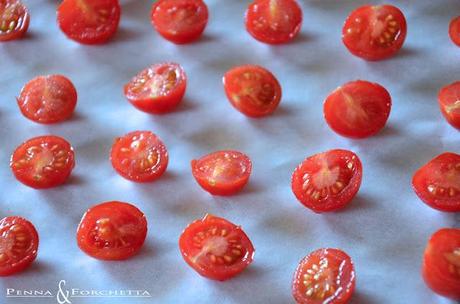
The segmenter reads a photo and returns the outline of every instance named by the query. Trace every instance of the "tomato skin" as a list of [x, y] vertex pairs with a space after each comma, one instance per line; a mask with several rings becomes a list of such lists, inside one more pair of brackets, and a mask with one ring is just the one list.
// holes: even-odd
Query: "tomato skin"
[[449, 26], [449, 35], [451, 39], [454, 44], [460, 47], [460, 16], [459, 16], [452, 19]]
[[460, 129], [460, 102], [458, 102], [458, 96], [460, 96], [460, 80], [451, 84], [444, 86], [439, 92], [438, 97], [438, 101], [441, 112], [449, 124], [458, 129]]
[[19, 0], [5, 0], [0, 3], [0, 26], [3, 20], [3, 13], [8, 9], [14, 9], [15, 15], [19, 18], [10, 20], [11, 19], [5, 20], [7, 25], [12, 23], [13, 21], [15, 25], [11, 31], [8, 27], [4, 29], [0, 27], [0, 42], [4, 42], [19, 39], [23, 37], [27, 31], [30, 23], [30, 15], [26, 6]]

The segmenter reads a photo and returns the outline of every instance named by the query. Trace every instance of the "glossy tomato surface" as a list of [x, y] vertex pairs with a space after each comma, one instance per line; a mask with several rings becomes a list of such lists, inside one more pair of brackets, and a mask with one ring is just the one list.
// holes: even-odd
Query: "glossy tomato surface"
[[207, 278], [215, 280], [223, 281], [231, 278], [243, 271], [253, 260], [254, 248], [250, 240], [240, 227], [222, 218], [207, 214], [203, 219], [192, 222], [183, 232], [180, 237], [179, 242], [180, 250], [185, 261], [195, 270], [201, 275]]
[[453, 43], [457, 45], [458, 46], [460, 46], [460, 16], [458, 16], [451, 20], [449, 27], [449, 35]]
[[380, 60], [385, 59], [394, 55], [400, 50], [404, 43], [407, 33], [407, 26], [405, 16], [397, 7], [390, 5], [366, 5], [356, 9], [349, 15], [344, 24], [342, 32], [342, 38], [343, 42], [349, 51], [354, 55], [367, 60]]
[[27, 7], [19, 0], [0, 0], [0, 42], [13, 40], [21, 38], [27, 31], [29, 26], [30, 20], [30, 16], [28, 12]]
[[49, 188], [57, 186], [64, 183], [68, 178], [75, 165], [75, 157], [73, 149], [69, 143], [61, 137], [50, 135], [31, 138], [16, 148], [11, 158], [10, 166], [17, 180], [30, 187], [38, 189]]
[[77, 230], [77, 242], [80, 249], [90, 256], [103, 260], [124, 260], [136, 254], [141, 248], [145, 240], [147, 233], [147, 222], [143, 213], [135, 206], [128, 203], [112, 201], [96, 205], [87, 210], [83, 216]]
[[460, 80], [444, 87], [439, 91], [438, 98], [439, 106], [442, 113], [446, 120], [455, 128], [460, 129]]

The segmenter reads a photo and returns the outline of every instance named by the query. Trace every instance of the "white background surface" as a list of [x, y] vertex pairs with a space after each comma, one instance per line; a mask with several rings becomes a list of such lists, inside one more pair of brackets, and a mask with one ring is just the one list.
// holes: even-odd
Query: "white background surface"
[[[437, 212], [424, 205], [411, 190], [411, 176], [418, 167], [444, 151], [460, 152], [458, 132], [444, 121], [437, 107], [437, 92], [440, 87], [459, 78], [460, 50], [450, 42], [446, 31], [451, 17], [460, 14], [460, 2], [452, 0], [394, 1], [405, 13], [408, 23], [408, 36], [403, 50], [394, 59], [373, 63], [365, 62], [349, 54], [341, 42], [341, 25], [352, 9], [369, 1], [303, 0], [304, 20], [301, 35], [291, 44], [273, 47], [254, 41], [244, 29], [243, 14], [249, 1], [231, 0], [209, 0], [210, 22], [202, 40], [189, 45], [176, 46], [159, 37], [149, 23], [150, 1], [122, 1], [123, 14], [119, 32], [109, 44], [92, 47], [79, 45], [65, 38], [54, 21], [57, 0], [28, 0], [32, 25], [25, 40], [0, 44], [0, 181], [0, 216], [19, 215], [30, 219], [37, 227], [41, 240], [37, 262], [23, 274], [0, 279], [0, 303], [56, 303], [55, 299], [5, 299], [5, 288], [56, 290], [58, 281], [65, 278], [68, 287], [92, 289], [148, 289], [153, 299], [109, 300], [117, 303], [293, 303], [290, 289], [293, 272], [302, 257], [319, 247], [340, 247], [356, 261], [357, 288], [352, 304], [393, 303], [451, 303], [436, 296], [424, 286], [420, 273], [422, 252], [430, 235], [441, 227], [459, 226], [460, 216]], [[188, 223], [203, 216], [207, 212], [222, 216], [243, 227], [256, 248], [255, 261], [241, 276], [223, 283], [203, 279], [187, 266], [180, 255], [177, 244], [180, 233]], [[333, 148], [351, 149], [361, 157], [365, 169], [361, 191], [348, 208], [336, 213], [316, 215], [297, 202], [290, 189], [290, 176], [296, 165], [309, 155]], [[140, 254], [126, 262], [101, 262], [88, 257], [76, 247], [75, 230], [84, 211], [90, 206], [107, 200], [119, 200], [133, 203], [146, 213], [149, 223], [148, 239]], [[355, 78], [378, 82], [387, 88], [393, 97], [393, 108], [387, 127], [375, 137], [358, 141], [339, 137], [328, 128], [322, 117], [322, 102], [332, 89]], [[15, 147], [28, 138], [46, 134], [55, 134], [68, 139], [76, 149], [77, 165], [68, 184], [51, 190], [36, 191], [16, 182], [9, 169], [9, 157]], [[174, 60], [184, 66], [189, 78], [188, 89], [184, 102], [175, 112], [164, 116], [150, 116], [135, 109], [123, 98], [122, 87], [132, 76], [150, 64]], [[248, 119], [232, 108], [224, 95], [220, 77], [231, 67], [245, 63], [261, 64], [276, 74], [283, 88], [283, 101], [273, 116], [261, 120]], [[162, 138], [170, 151], [170, 165], [166, 174], [157, 182], [140, 185], [124, 180], [113, 171], [108, 156], [113, 139], [129, 131], [150, 129]], [[51, 126], [35, 124], [21, 116], [14, 99], [23, 85], [38, 74], [66, 74], [76, 85], [79, 95], [76, 113], [70, 121]], [[190, 172], [190, 160], [213, 151], [227, 148], [240, 150], [252, 157], [254, 169], [250, 182], [241, 194], [229, 198], [211, 197], [197, 185]], [[81, 299], [72, 299], [73, 303], [109, 303], [107, 299]]]

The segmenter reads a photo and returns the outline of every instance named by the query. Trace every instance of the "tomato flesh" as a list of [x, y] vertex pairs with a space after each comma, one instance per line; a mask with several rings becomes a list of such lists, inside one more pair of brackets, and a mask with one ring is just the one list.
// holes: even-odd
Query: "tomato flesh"
[[450, 22], [449, 29], [449, 35], [453, 43], [460, 47], [460, 16], [456, 17]]
[[438, 100], [441, 112], [450, 125], [460, 130], [460, 81], [457, 81], [442, 88], [438, 95]]
[[246, 12], [246, 17], [245, 21], [247, 30], [255, 39], [268, 44], [280, 44], [288, 42], [296, 37], [301, 28], [302, 20], [302, 10], [296, 0], [254, 0], [249, 6]]
[[21, 38], [27, 31], [30, 23], [30, 16], [28, 12], [27, 7], [19, 0], [0, 0], [0, 42], [5, 41], [9, 41]]
[[427, 285], [435, 292], [443, 296], [456, 300], [460, 300], [460, 229], [452, 228], [445, 228], [438, 231], [432, 235], [425, 250], [422, 265], [422, 276]]
[[11, 158], [10, 166], [17, 180], [30, 187], [37, 189], [41, 189], [54, 187], [64, 183], [68, 179], [75, 164], [75, 158], [73, 149], [69, 143], [64, 139], [57, 136], [49, 135], [32, 138], [17, 147]]
[[242, 272], [248, 265], [252, 263], [254, 252], [254, 248], [250, 240], [240, 227], [222, 218], [216, 217], [208, 214], [203, 219], [195, 221], [188, 226], [181, 235], [179, 241], [180, 250], [185, 261], [195, 270], [201, 275], [210, 279], [222, 281], [229, 279]]
[[350, 257], [344, 251], [337, 249], [325, 248], [316, 250], [305, 257], [299, 264], [295, 272], [292, 287], [292, 292], [295, 299], [298, 304], [319, 304], [323, 303], [334, 304], [344, 304], [348, 302], [354, 291], [356, 282], [354, 266]]
[[128, 203], [112, 201], [96, 205], [87, 210], [83, 216], [77, 231], [77, 242], [80, 249], [90, 256], [102, 260], [124, 260], [136, 254], [141, 248], [145, 240], [147, 233], [147, 222], [144, 214], [135, 206]]
[[356, 9], [349, 15], [344, 24], [342, 32], [342, 38], [343, 42], [349, 51], [354, 55], [370, 61], [385, 59], [394, 55], [400, 50], [404, 43], [407, 33], [407, 27], [406, 20], [403, 13], [396, 7], [391, 5], [380, 5], [374, 6], [370, 5], [366, 5]]
[[303, 205], [317, 213], [332, 211], [340, 209], [344, 207], [351, 202], [359, 190], [362, 179], [362, 165], [360, 160], [356, 154], [350, 151], [337, 149], [313, 155], [307, 158], [296, 168], [292, 176], [292, 190], [296, 197]]

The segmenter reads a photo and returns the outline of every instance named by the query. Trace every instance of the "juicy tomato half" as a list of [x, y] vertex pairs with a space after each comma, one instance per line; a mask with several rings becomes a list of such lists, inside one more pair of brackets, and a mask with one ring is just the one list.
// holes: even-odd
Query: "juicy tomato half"
[[319, 304], [323, 303], [334, 304], [344, 304], [348, 302], [354, 291], [356, 282], [354, 265], [350, 257], [344, 251], [337, 249], [326, 248], [316, 250], [301, 260], [295, 272], [292, 287], [292, 293], [297, 303], [302, 304]]
[[163, 143], [160, 138], [150, 131], [136, 131], [127, 134], [122, 137], [116, 139], [111, 151], [111, 162], [114, 169], [123, 177], [129, 180], [137, 182], [149, 182], [158, 178], [166, 171], [168, 163], [168, 153], [166, 147]]
[[251, 174], [252, 166], [251, 161], [248, 156], [240, 152], [226, 150], [228, 151], [220, 151], [209, 154], [197, 160], [192, 160], [191, 165], [193, 175], [200, 186], [211, 194], [218, 195], [232, 195], [241, 190], [247, 183]]
[[201, 0], [159, 0], [154, 3], [152, 8], [151, 19], [153, 25], [157, 32], [166, 39], [177, 44], [183, 44], [191, 42], [199, 38], [205, 29], [208, 21], [208, 9], [205, 3]]
[[69, 143], [64, 139], [57, 136], [50, 135], [32, 138], [21, 144], [14, 152], [11, 158], [10, 166], [17, 180], [30, 187], [37, 189], [49, 188], [57, 186], [64, 183], [68, 178], [75, 165], [75, 157], [73, 149]]
[[61, 75], [51, 75], [49, 76], [40, 76], [27, 83], [22, 90], [17, 100], [20, 110], [25, 117], [35, 122], [47, 124], [59, 122], [67, 119], [73, 114], [77, 101], [77, 92], [71, 81], [67, 78]]
[[252, 262], [254, 253], [254, 248], [250, 240], [240, 227], [224, 219], [207, 214], [203, 219], [192, 222], [182, 233], [179, 240], [179, 246], [183, 257], [186, 262], [201, 275], [210, 279], [222, 281], [229, 279], [240, 273]]
[[296, 0], [254, 0], [249, 6], [246, 12], [246, 17], [245, 21], [247, 31], [256, 39], [262, 42], [270, 44], [280, 44], [285, 43], [293, 39], [300, 32], [302, 21], [302, 10]]
[[269, 71], [259, 66], [251, 65], [242, 65], [234, 68], [228, 71], [223, 78], [223, 82], [226, 94], [231, 104], [240, 112], [250, 117], [261, 117], [266, 116], [274, 112], [280, 103], [282, 93], [280, 84], [273, 74]]
[[0, 0], [0, 42], [13, 40], [21, 38], [27, 31], [30, 21], [30, 16], [28, 12], [27, 7], [19, 0]]
[[121, 9], [118, 0], [63, 0], [57, 10], [57, 20], [60, 28], [68, 38], [83, 44], [98, 44], [103, 43], [110, 39], [117, 31], [121, 14]]
[[113, 201], [99, 204], [92, 207], [86, 211], [82, 218], [77, 231], [77, 242], [80, 249], [90, 256], [103, 260], [124, 260], [136, 254], [141, 248], [145, 240], [147, 233], [147, 222], [144, 214], [136, 206], [123, 202]]
[[0, 276], [7, 276], [21, 271], [28, 267], [36, 258], [37, 256], [39, 241], [39, 236], [34, 226], [27, 220], [20, 217], [13, 216], [9, 217], [6, 217], [0, 220]]
[[452, 83], [446, 86], [441, 89], [438, 95], [438, 100], [441, 112], [447, 121], [455, 128], [460, 129], [460, 81]]
[[305, 206], [317, 213], [332, 211], [345, 207], [356, 195], [360, 187], [362, 179], [362, 165], [360, 160], [356, 154], [350, 151], [337, 149], [313, 155], [307, 158], [296, 168], [292, 176], [292, 190], [298, 200]]
[[422, 274], [425, 282], [433, 291], [443, 296], [457, 300], [460, 300], [460, 229], [450, 228], [444, 228], [433, 234], [430, 239], [424, 253], [422, 268]]
[[324, 103], [324, 116], [326, 121], [333, 131], [343, 136], [353, 138], [365, 138], [373, 135], [377, 133], [385, 126], [390, 114], [392, 104], [390, 95], [386, 89], [378, 84], [360, 80], [344, 84], [332, 92], [327, 98]]
[[342, 32], [342, 38], [343, 42], [350, 52], [354, 55], [370, 61], [381, 60], [390, 57], [397, 53], [403, 45], [407, 34], [407, 27], [406, 20], [403, 13], [396, 7], [391, 5], [367, 5], [358, 8], [349, 15], [344, 24]]
[[449, 29], [449, 35], [453, 43], [460, 47], [460, 16], [456, 17], [450, 22]]
[[131, 80], [124, 88], [124, 93], [129, 102], [138, 109], [147, 113], [160, 114], [168, 112], [175, 108], [182, 100], [186, 90], [187, 78], [184, 70], [179, 64], [173, 63], [162, 63], [153, 65], [142, 71]]
[[454, 153], [446, 152], [436, 157], [419, 169], [414, 175], [412, 181], [412, 185], [415, 192], [421, 200], [431, 207], [440, 211], [455, 212], [460, 212], [460, 155]]

